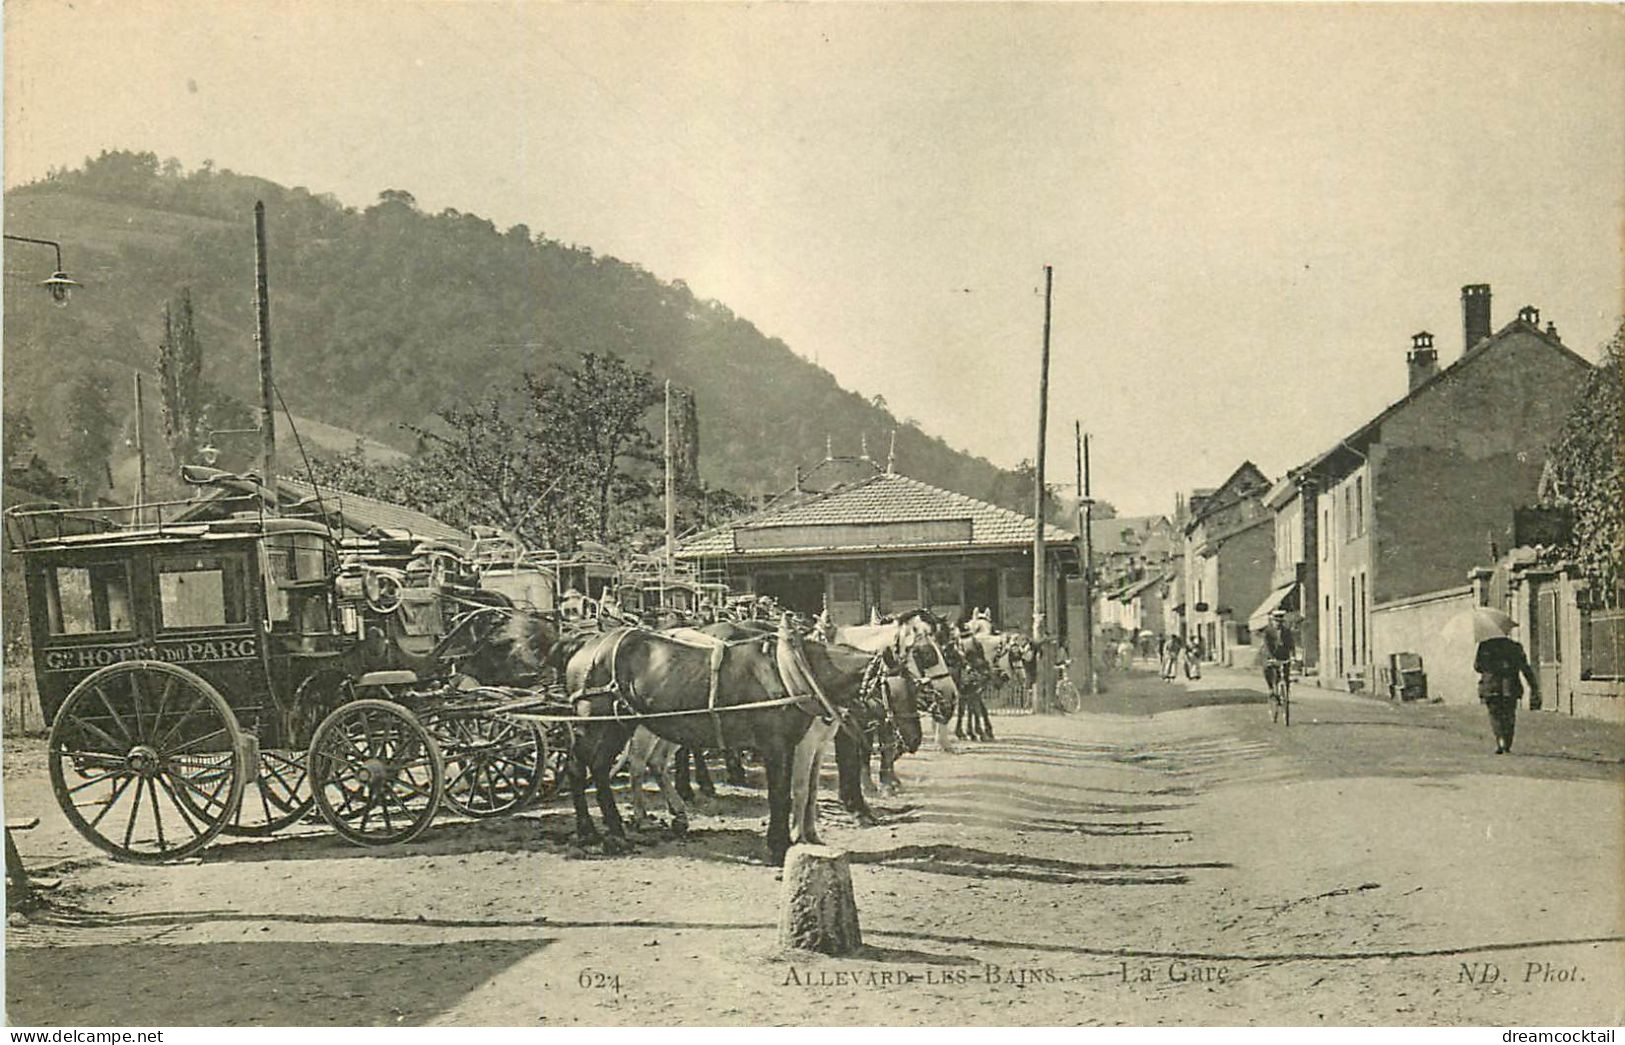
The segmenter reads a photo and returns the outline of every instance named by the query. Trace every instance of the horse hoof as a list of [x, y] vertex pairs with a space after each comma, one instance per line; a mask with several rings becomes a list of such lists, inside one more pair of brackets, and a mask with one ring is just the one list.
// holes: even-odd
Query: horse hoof
[[623, 855], [632, 852], [634, 847], [627, 838], [611, 835], [605, 837], [602, 845], [603, 853], [607, 856]]
[[689, 830], [689, 824], [686, 817], [674, 817], [671, 822], [670, 827], [672, 835], [679, 838], [687, 835]]
[[856, 821], [860, 827], [877, 827], [879, 822], [875, 816], [867, 811], [862, 812], [858, 812], [855, 816]]

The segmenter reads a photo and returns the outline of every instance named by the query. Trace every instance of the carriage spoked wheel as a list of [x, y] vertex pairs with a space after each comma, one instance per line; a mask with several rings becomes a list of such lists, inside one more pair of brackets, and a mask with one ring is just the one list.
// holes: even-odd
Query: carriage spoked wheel
[[549, 760], [546, 736], [537, 726], [500, 719], [480, 709], [439, 709], [425, 716], [424, 723], [442, 750], [445, 762], [445, 801], [456, 813], [475, 818], [487, 818], [516, 812], [537, 798], [543, 782], [542, 770]]
[[307, 752], [299, 750], [261, 748], [258, 752], [257, 772], [245, 778], [242, 796], [235, 816], [225, 824], [223, 831], [227, 836], [264, 837], [293, 825], [309, 813], [314, 802], [307, 765]]
[[190, 856], [208, 845], [236, 815], [243, 789], [243, 735], [231, 707], [211, 684], [183, 667], [154, 661], [130, 661], [99, 669], [75, 686], [57, 712], [49, 738], [49, 773], [55, 795], [68, 820], [86, 839], [121, 860], [154, 863]]
[[439, 746], [411, 711], [388, 700], [366, 699], [345, 704], [328, 715], [315, 731], [307, 761], [314, 804], [331, 826], [350, 841], [363, 845], [387, 845], [407, 842], [421, 833], [434, 818], [444, 794], [444, 763]]

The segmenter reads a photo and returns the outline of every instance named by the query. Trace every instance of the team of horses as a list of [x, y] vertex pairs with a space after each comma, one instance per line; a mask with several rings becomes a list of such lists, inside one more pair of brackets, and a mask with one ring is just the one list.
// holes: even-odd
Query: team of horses
[[[996, 631], [986, 610], [978, 610], [957, 626], [922, 608], [862, 625], [837, 627], [824, 615], [806, 622], [789, 613], [660, 629], [602, 621], [593, 630], [572, 627], [556, 613], [518, 611], [493, 618], [460, 671], [488, 685], [561, 688], [570, 711], [571, 746], [566, 771], [574, 804], [577, 841], [614, 855], [632, 848], [610, 783], [619, 763], [628, 764], [635, 824], [645, 818], [644, 773], [653, 770], [675, 834], [687, 831], [687, 807], [672, 778], [674, 761], [705, 771], [705, 751], [754, 751], [765, 773], [769, 813], [766, 841], [770, 863], [781, 864], [791, 843], [817, 843], [816, 797], [822, 750], [834, 741], [841, 803], [861, 825], [877, 822], [863, 791], [874, 761], [879, 761], [881, 792], [896, 792], [896, 758], [919, 749], [923, 736], [920, 718], [931, 717], [940, 750], [954, 752], [954, 739], [993, 740], [993, 730], [983, 694], [991, 683], [1011, 677], [1030, 680], [1033, 649], [1024, 636]], [[592, 783], [603, 831], [593, 823], [586, 792]]]

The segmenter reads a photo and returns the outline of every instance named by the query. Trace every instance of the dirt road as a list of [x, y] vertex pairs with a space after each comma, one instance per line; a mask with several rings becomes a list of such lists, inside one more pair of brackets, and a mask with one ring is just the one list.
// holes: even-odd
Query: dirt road
[[6, 748], [7, 815], [41, 815], [41, 828], [18, 839], [31, 868], [65, 877], [52, 910], [7, 933], [7, 1013], [13, 1024], [1164, 1024], [1615, 1024], [1625, 1021], [1625, 916], [1621, 903], [1625, 730], [1596, 723], [1525, 713], [1516, 756], [1495, 758], [1478, 708], [1410, 707], [1300, 688], [1291, 729], [1272, 728], [1247, 675], [1171, 685], [1138, 674], [1066, 718], [998, 717], [999, 740], [951, 755], [928, 750], [902, 763], [907, 795], [881, 803], [883, 826], [860, 829], [827, 802], [825, 841], [849, 850], [868, 952], [853, 959], [786, 957], [774, 949], [779, 882], [759, 861], [765, 803], [757, 792], [728, 789], [683, 841], [653, 836], [634, 857], [576, 859], [562, 805], [506, 822], [439, 822], [417, 843], [387, 852], [355, 850], [315, 825], [270, 840], [222, 842], [193, 863], [161, 869], [112, 864], [67, 830], [47, 789], [38, 742]]

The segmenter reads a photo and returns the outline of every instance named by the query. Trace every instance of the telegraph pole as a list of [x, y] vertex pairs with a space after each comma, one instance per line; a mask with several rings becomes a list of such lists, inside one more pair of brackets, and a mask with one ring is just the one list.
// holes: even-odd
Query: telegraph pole
[[255, 225], [256, 339], [260, 366], [262, 484], [266, 514], [276, 514], [277, 504], [275, 461], [275, 421], [273, 401], [272, 353], [268, 291], [265, 208], [262, 200], [255, 204]]
[[1083, 598], [1082, 613], [1082, 628], [1083, 692], [1089, 694], [1096, 693], [1096, 676], [1094, 668], [1092, 549], [1092, 501], [1089, 483], [1089, 437], [1081, 432], [1081, 422], [1075, 420], [1075, 438], [1077, 454], [1078, 523], [1080, 536], [1081, 588]]
[[134, 375], [134, 400], [135, 406], [134, 447], [138, 462], [135, 521], [138, 525], [144, 521], [144, 506], [148, 500], [148, 485], [147, 464], [144, 441], [144, 417], [143, 382], [141, 373], [137, 371]]
[[1034, 512], [1035, 525], [1033, 555], [1033, 640], [1037, 648], [1038, 693], [1036, 702], [1038, 710], [1049, 710], [1053, 705], [1053, 668], [1052, 653], [1048, 639], [1047, 601], [1046, 597], [1047, 581], [1045, 555], [1045, 474], [1053, 267], [1045, 265], [1044, 317], [1039, 388], [1038, 428], [1035, 461]]
[[664, 383], [664, 486], [665, 508], [664, 520], [665, 532], [665, 567], [668, 574], [674, 572], [675, 560], [675, 535], [676, 531], [675, 512], [674, 452], [672, 426], [672, 385], [669, 379]]

